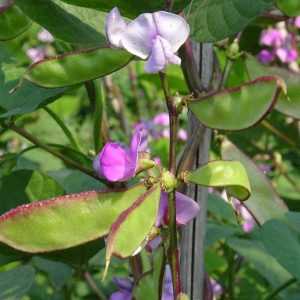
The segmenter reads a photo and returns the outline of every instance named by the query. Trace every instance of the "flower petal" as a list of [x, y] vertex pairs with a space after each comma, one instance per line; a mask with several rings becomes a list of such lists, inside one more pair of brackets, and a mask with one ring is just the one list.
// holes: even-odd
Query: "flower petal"
[[110, 296], [110, 300], [131, 300], [132, 298], [132, 293], [124, 290], [120, 291], [114, 293]]
[[171, 47], [173, 53], [177, 52], [180, 47], [187, 39], [190, 33], [190, 29], [188, 24], [185, 19], [178, 15], [163, 11], [152, 13], [158, 30], [158, 34], [163, 38], [168, 41]]
[[112, 281], [113, 281], [115, 285], [116, 284], [119, 289], [129, 291], [129, 292], [132, 291], [133, 285], [133, 283], [131, 279], [127, 278], [118, 277], [114, 277]]
[[165, 269], [165, 273], [164, 278], [162, 295], [161, 300], [173, 300], [174, 298], [173, 289], [172, 278], [171, 269], [169, 265], [166, 265]]
[[126, 31], [122, 35], [122, 46], [129, 52], [143, 59], [145, 59], [150, 55], [153, 41], [157, 34], [155, 24], [151, 13], [146, 13], [141, 15], [127, 25]]
[[107, 143], [102, 150], [99, 155], [95, 158], [94, 163], [94, 168], [96, 172], [97, 172], [99, 176], [104, 177], [108, 180], [112, 182], [125, 181], [129, 179], [135, 175], [136, 165], [136, 161], [132, 161], [129, 150], [123, 147], [117, 143]]
[[181, 193], [177, 192], [176, 193], [176, 221], [178, 225], [184, 225], [191, 221], [191, 220], [197, 216], [200, 210], [198, 203], [189, 197]]
[[127, 25], [125, 21], [121, 16], [119, 10], [115, 6], [110, 12], [107, 16], [106, 18], [105, 27], [106, 36], [110, 44], [115, 47], [122, 47], [121, 43], [121, 39], [123, 34], [127, 27]]
[[167, 64], [167, 60], [164, 51], [162, 43], [160, 37], [157, 37], [154, 42], [152, 49], [151, 54], [145, 66], [145, 71], [148, 73], [157, 73], [163, 70]]

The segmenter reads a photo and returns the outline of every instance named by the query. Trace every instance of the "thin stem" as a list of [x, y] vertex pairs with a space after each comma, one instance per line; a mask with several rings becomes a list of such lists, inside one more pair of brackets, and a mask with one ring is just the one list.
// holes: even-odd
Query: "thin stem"
[[142, 260], [140, 254], [133, 256], [129, 258], [129, 262], [131, 269], [135, 282], [137, 282], [139, 280], [143, 273]]
[[273, 291], [273, 292], [266, 297], [265, 300], [270, 300], [275, 299], [276, 296], [282, 291], [291, 285], [297, 282], [297, 279], [295, 278], [293, 278], [284, 283]]
[[[168, 256], [169, 262], [171, 266], [173, 287], [174, 295], [174, 300], [181, 292], [180, 276], [179, 267], [179, 260], [177, 240], [176, 215], [175, 190], [174, 190], [168, 194], [168, 201], [169, 223], [169, 242]], [[164, 73], [159, 73], [162, 86], [169, 114], [170, 122], [170, 133], [169, 156], [169, 171], [176, 177], [176, 146], [178, 123], [178, 118], [176, 106], [170, 93], [166, 77]]]
[[96, 295], [98, 299], [102, 300], [106, 300], [107, 299], [103, 292], [99, 289], [91, 274], [87, 271], [85, 271], [83, 275], [85, 280], [89, 286]]
[[224, 69], [222, 73], [218, 88], [218, 90], [222, 90], [224, 87], [226, 82], [232, 66], [232, 60], [231, 60], [228, 58], [226, 58], [226, 61]]
[[38, 147], [50, 153], [54, 156], [60, 159], [67, 165], [73, 168], [77, 169], [86, 174], [97, 179], [98, 180], [104, 182], [102, 183], [106, 183], [106, 182], [97, 176], [91, 169], [87, 168], [68, 158], [59, 152], [55, 150], [50, 146], [42, 142], [24, 129], [16, 126], [17, 125], [11, 124], [6, 127], [14, 131], [20, 135], [25, 138]]
[[47, 107], [43, 107], [43, 108], [55, 121], [65, 134], [69, 140], [70, 144], [77, 150], [80, 151], [80, 148], [76, 140], [73, 136], [71, 132], [68, 128], [56, 113], [49, 108]]

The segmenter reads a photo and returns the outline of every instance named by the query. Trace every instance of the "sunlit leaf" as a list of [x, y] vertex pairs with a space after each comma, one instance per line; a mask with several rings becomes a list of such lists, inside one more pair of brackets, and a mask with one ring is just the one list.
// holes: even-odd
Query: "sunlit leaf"
[[292, 16], [296, 16], [300, 15], [300, 2], [297, 0], [276, 0], [276, 5], [277, 3], [278, 8], [282, 10], [284, 14], [285, 14], [292, 17]]
[[278, 196], [272, 186], [270, 182], [266, 177], [251, 160], [229, 141], [225, 140], [222, 144], [222, 159], [237, 160], [244, 164], [245, 169], [246, 168], [251, 187], [251, 193], [250, 197], [244, 204], [253, 214], [258, 222], [262, 224], [268, 220], [277, 216], [282, 215], [288, 210], [285, 204]]
[[283, 87], [283, 83], [278, 77], [262, 77], [238, 87], [229, 89], [206, 96], [198, 100], [189, 102], [188, 106], [191, 110], [202, 123], [208, 127], [217, 129], [228, 130], [241, 130], [253, 126], [266, 116], [269, 111], [271, 110], [280, 94]]
[[117, 49], [103, 48], [95, 48], [97, 49], [84, 50], [76, 52], [68, 53], [41, 61], [32, 65], [23, 76], [28, 80], [40, 86], [48, 88], [55, 88], [73, 85], [107, 75], [116, 71], [128, 64], [132, 58], [132, 55], [125, 51]]
[[95, 192], [95, 191], [63, 196], [48, 200], [36, 202], [26, 205], [20, 206], [8, 212], [0, 217], [0, 241], [14, 248], [28, 252], [44, 252], [73, 247], [99, 238], [107, 234], [111, 226], [115, 221], [121, 212], [131, 206], [133, 202], [145, 192], [145, 186], [141, 184], [127, 190], [119, 191]]
[[212, 161], [196, 170], [191, 172], [187, 172], [184, 176], [185, 181], [191, 183], [212, 187], [225, 187], [231, 195], [242, 200], [246, 200], [250, 196], [251, 190], [247, 174], [245, 169], [242, 164], [238, 161]]

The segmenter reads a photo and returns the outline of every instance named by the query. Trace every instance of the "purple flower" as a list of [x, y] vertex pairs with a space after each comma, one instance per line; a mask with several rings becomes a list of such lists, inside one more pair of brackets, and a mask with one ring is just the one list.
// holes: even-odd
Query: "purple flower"
[[264, 49], [259, 52], [258, 57], [259, 61], [264, 64], [268, 64], [272, 62], [275, 58], [275, 56], [273, 52], [265, 49]]
[[263, 45], [271, 47], [279, 47], [282, 45], [284, 38], [284, 37], [281, 31], [273, 28], [269, 28], [269, 29], [262, 31], [261, 37], [260, 40], [260, 44]]
[[291, 48], [293, 47], [285, 46], [287, 47], [283, 47], [276, 50], [276, 54], [278, 58], [279, 58], [281, 62], [286, 63], [290, 63], [295, 62], [298, 58], [298, 53], [296, 48]]
[[130, 300], [132, 299], [132, 295], [133, 283], [130, 279], [126, 278], [114, 278], [113, 281], [117, 286], [119, 289], [119, 290], [115, 292], [110, 296], [110, 300]]
[[161, 126], [169, 126], [169, 114], [167, 113], [161, 113], [157, 114], [153, 119], [153, 123], [156, 125]]
[[248, 233], [251, 232], [254, 228], [256, 224], [255, 220], [254, 219], [247, 209], [239, 200], [235, 199], [233, 199], [233, 206], [234, 208], [241, 217], [243, 221], [242, 227], [243, 227], [244, 232]]
[[162, 295], [161, 300], [173, 300], [174, 298], [173, 289], [172, 276], [171, 269], [169, 265], [166, 265], [165, 270], [163, 286], [163, 291]]
[[105, 30], [106, 28], [106, 35], [109, 42], [113, 47], [123, 48], [132, 54], [142, 59], [147, 59], [145, 67], [145, 71], [151, 73], [156, 73], [163, 70], [167, 64], [180, 64], [181, 62], [180, 58], [175, 54], [188, 37], [189, 33], [189, 26], [185, 20], [180, 16], [168, 12], [162, 11], [151, 13], [146, 13], [142, 14], [132, 21], [127, 24], [120, 14], [118, 9], [114, 8], [107, 16]]
[[33, 63], [35, 63], [42, 60], [46, 57], [45, 49], [40, 47], [41, 48], [29, 48], [26, 52], [26, 54], [30, 59]]
[[181, 128], [181, 129], [178, 130], [178, 138], [183, 141], [187, 141], [188, 137], [187, 131]]
[[95, 157], [93, 164], [94, 169], [99, 177], [103, 177], [112, 182], [119, 182], [126, 181], [134, 177], [138, 166], [138, 154], [139, 154], [143, 136], [141, 130], [136, 130], [132, 138], [130, 148], [125, 147], [120, 144], [116, 142], [110, 142], [105, 145], [100, 153]]
[[[179, 192], [176, 192], [176, 221], [177, 225], [185, 225], [194, 218], [196, 217], [200, 210], [199, 204], [189, 197]], [[168, 194], [164, 192], [162, 192], [158, 216], [157, 217], [156, 226], [159, 226], [163, 224], [167, 224], [168, 222]]]
[[223, 294], [223, 288], [217, 281], [212, 278], [208, 279], [210, 280], [210, 282], [212, 289], [214, 297], [218, 297], [221, 296], [222, 292]]
[[52, 43], [54, 40], [54, 38], [50, 32], [45, 29], [42, 29], [38, 34], [38, 40], [42, 41], [40, 42], [48, 43]]
[[298, 16], [297, 18], [296, 16], [294, 23], [295, 27], [300, 28], [300, 16]]

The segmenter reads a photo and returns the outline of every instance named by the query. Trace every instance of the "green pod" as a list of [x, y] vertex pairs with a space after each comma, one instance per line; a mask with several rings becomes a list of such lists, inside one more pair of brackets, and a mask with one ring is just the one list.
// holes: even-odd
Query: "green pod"
[[28, 29], [31, 23], [30, 19], [22, 13], [22, 12], [17, 6], [13, 5], [12, 6], [8, 6], [7, 8], [0, 11], [0, 41], [4, 41], [8, 40], [13, 39], [24, 32], [24, 31]]
[[264, 118], [268, 114], [275, 104], [282, 90], [285, 90], [284, 83], [280, 78], [273, 76], [266, 77], [260, 77], [255, 80], [238, 87], [232, 88], [206, 96], [195, 101], [191, 101], [188, 105], [189, 108], [204, 125], [211, 128], [225, 130], [240, 130], [245, 129], [254, 125]]
[[157, 184], [150, 189], [136, 200], [133, 205], [123, 212], [117, 219], [112, 226], [107, 241], [106, 264], [106, 272], [112, 255], [122, 258], [126, 258], [135, 254], [147, 240], [155, 223], [157, 216], [159, 207], [161, 191], [160, 186]]
[[111, 226], [122, 212], [132, 205], [139, 197], [145, 193], [146, 189], [142, 183], [127, 190], [117, 191], [97, 192], [93, 191], [70, 195], [63, 196], [49, 200], [34, 202], [30, 204], [20, 206], [8, 212], [0, 217], [0, 241], [16, 249], [31, 253], [48, 252], [73, 247], [99, 238], [108, 234]]
[[241, 200], [245, 200], [249, 198], [251, 191], [250, 185], [246, 170], [242, 164], [238, 161], [212, 161], [192, 172], [187, 172], [184, 176], [184, 182], [192, 183], [204, 186], [215, 187], [225, 187], [230, 194], [235, 197]]
[[28, 71], [24, 74], [24, 78], [42, 87], [49, 88], [56, 88], [74, 85], [108, 75], [124, 67], [132, 60], [133, 56], [124, 50], [108, 48], [96, 48], [92, 49], [84, 50], [64, 54], [38, 62], [29, 67]]

